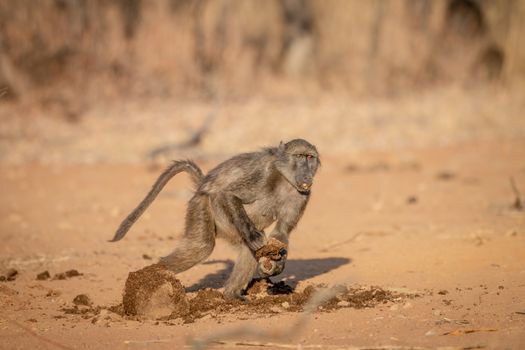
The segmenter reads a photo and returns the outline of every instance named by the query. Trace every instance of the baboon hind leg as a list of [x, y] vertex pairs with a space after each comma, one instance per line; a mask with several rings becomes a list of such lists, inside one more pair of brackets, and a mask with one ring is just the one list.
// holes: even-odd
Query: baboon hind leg
[[225, 285], [225, 289], [224, 293], [227, 299], [243, 299], [242, 292], [246, 287], [253, 277], [257, 269], [257, 262], [251, 251], [245, 244], [240, 245], [240, 251], [232, 272]]
[[213, 251], [215, 244], [215, 224], [209, 206], [209, 202], [207, 197], [202, 195], [195, 195], [189, 202], [186, 216], [185, 231], [183, 236], [178, 242], [178, 244], [174, 251], [168, 256], [161, 258], [160, 263], [176, 273], [182, 272], [205, 260]]

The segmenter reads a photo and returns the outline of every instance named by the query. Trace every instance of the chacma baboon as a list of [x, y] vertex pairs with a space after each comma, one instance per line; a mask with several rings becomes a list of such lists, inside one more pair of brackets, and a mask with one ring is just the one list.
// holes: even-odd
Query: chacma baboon
[[[239, 248], [240, 252], [232, 272], [225, 285], [225, 297], [230, 298], [242, 298], [242, 292], [257, 270], [257, 262], [253, 254], [265, 245], [268, 238], [272, 237], [288, 245], [289, 234], [294, 229], [302, 215], [309, 199], [314, 176], [320, 163], [319, 156], [315, 146], [302, 139], [297, 139], [281, 144], [277, 147], [267, 148], [259, 152], [240, 154], [220, 164], [205, 176], [193, 161], [176, 161], [161, 174], [148, 194], [120, 225], [111, 241], [117, 241], [123, 238], [129, 229], [156, 197], [169, 180], [175, 175], [183, 171], [188, 172], [196, 188], [195, 192], [188, 205], [184, 235], [173, 252], [159, 261], [176, 273], [185, 271], [208, 257], [214, 248], [216, 237], [222, 237]], [[280, 274], [284, 268], [287, 251], [283, 251], [281, 260], [277, 262], [270, 276]], [[275, 227], [267, 238], [263, 230], [276, 221]]]

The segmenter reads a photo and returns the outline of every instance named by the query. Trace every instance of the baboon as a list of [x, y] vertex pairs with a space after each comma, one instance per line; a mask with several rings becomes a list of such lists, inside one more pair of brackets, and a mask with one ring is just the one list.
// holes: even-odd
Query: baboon
[[[226, 282], [224, 294], [228, 298], [244, 299], [242, 292], [257, 271], [256, 251], [264, 246], [269, 238], [274, 238], [284, 243], [288, 248], [288, 237], [299, 221], [309, 200], [314, 176], [320, 164], [319, 155], [315, 146], [302, 139], [295, 139], [276, 147], [266, 148], [258, 152], [240, 154], [220, 164], [204, 176], [199, 167], [190, 160], [175, 161], [158, 178], [150, 191], [142, 201], [123, 221], [113, 237], [112, 242], [122, 239], [133, 224], [151, 203], [166, 184], [173, 176], [183, 171], [189, 173], [196, 189], [188, 204], [185, 222], [185, 233], [172, 254], [160, 259], [160, 263], [176, 273], [185, 271], [208, 257], [214, 248], [216, 237], [224, 238], [239, 249], [239, 254], [230, 276]], [[287, 252], [284, 248], [280, 260], [276, 262], [271, 272], [262, 277], [276, 276], [284, 270]], [[267, 237], [263, 230], [276, 221], [275, 228]]]

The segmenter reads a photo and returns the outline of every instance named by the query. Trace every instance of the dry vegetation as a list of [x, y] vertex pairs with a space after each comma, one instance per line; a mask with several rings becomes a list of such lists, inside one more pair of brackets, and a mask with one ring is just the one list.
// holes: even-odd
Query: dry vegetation
[[144, 161], [148, 158], [186, 156], [223, 156], [293, 137], [304, 136], [331, 153], [347, 153], [362, 149], [423, 146], [483, 138], [512, 137], [524, 135], [522, 112], [524, 105], [525, 47], [522, 43], [524, 2], [430, 1], [192, 1], [174, 0], [70, 1], [48, 0], [38, 2], [13, 0], [0, 3], [0, 118], [0, 157], [3, 162], [18, 163], [27, 161], [52, 162]]
[[522, 19], [525, 13], [525, 5], [522, 1], [484, 2], [465, 0], [443, 1], [409, 1], [387, 2], [289, 0], [285, 1], [206, 1], [162, 0], [150, 2], [141, 0], [83, 1], [46, 0], [38, 2], [9, 0], [0, 5], [0, 33], [2, 38], [0, 76], [10, 95], [22, 98], [36, 88], [51, 99], [57, 89], [74, 94], [88, 91], [97, 97], [134, 96], [200, 96], [209, 98], [219, 94], [233, 97], [252, 95], [255, 90], [273, 94], [281, 92], [301, 96], [304, 88], [367, 94], [398, 95], [406, 91], [451, 82], [482, 82], [501, 79], [507, 81], [523, 79], [525, 72], [525, 50], [520, 39], [525, 29]]

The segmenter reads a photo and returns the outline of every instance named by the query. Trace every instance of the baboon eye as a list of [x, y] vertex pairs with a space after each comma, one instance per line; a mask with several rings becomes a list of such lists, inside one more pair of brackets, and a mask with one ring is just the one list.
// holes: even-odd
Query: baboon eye
[[306, 158], [310, 160], [311, 159], [314, 157], [311, 155], [306, 155]]

